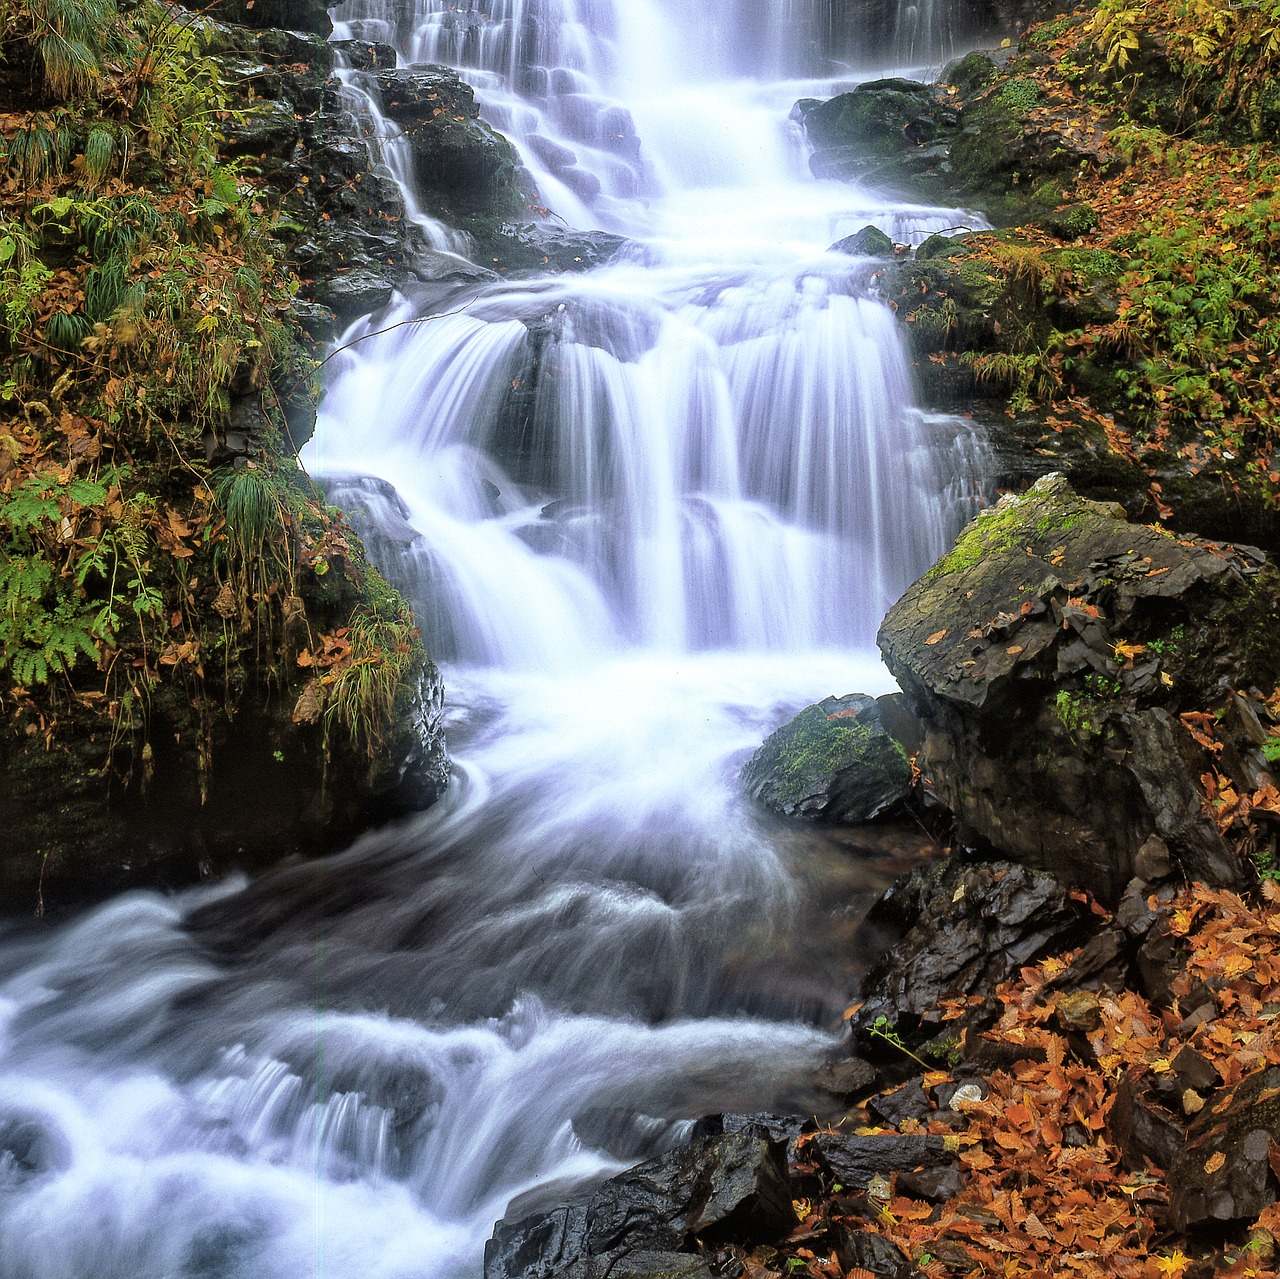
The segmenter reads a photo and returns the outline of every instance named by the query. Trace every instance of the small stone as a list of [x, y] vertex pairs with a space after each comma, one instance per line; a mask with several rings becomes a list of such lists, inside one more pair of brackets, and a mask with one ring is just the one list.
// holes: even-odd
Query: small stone
[[1135, 871], [1139, 878], [1149, 883], [1153, 883], [1166, 877], [1172, 873], [1172, 863], [1168, 847], [1164, 840], [1152, 834], [1140, 847], [1135, 860]]
[[1097, 995], [1090, 991], [1081, 990], [1061, 997], [1055, 1005], [1055, 1017], [1060, 1027], [1065, 1031], [1074, 1031], [1087, 1034], [1097, 1029], [1102, 1019], [1101, 1005]]

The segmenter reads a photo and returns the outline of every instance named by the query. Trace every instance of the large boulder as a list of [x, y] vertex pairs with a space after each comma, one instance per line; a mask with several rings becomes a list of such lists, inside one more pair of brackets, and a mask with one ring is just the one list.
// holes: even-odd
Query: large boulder
[[903, 748], [883, 724], [878, 700], [860, 693], [830, 698], [809, 707], [767, 739], [743, 769], [742, 781], [748, 796], [783, 816], [832, 822], [859, 823], [874, 820], [898, 806], [910, 794], [911, 767]]
[[334, 29], [324, 0], [213, 0], [213, 3], [203, 6], [202, 11], [225, 21], [252, 28], [278, 28], [290, 31], [304, 31], [326, 36]]
[[1280, 1139], [1280, 1067], [1271, 1067], [1252, 1076], [1222, 1094], [1197, 1117], [1190, 1130], [1187, 1143], [1171, 1162], [1169, 1182], [1171, 1187], [1170, 1215], [1178, 1230], [1255, 1218], [1264, 1208], [1277, 1201], [1278, 1183], [1272, 1168], [1270, 1153]]
[[485, 1249], [484, 1279], [604, 1279], [624, 1275], [640, 1279], [700, 1279], [709, 1273], [702, 1259], [694, 1254], [698, 1242], [761, 1242], [784, 1237], [796, 1224], [786, 1160], [786, 1141], [773, 1139], [765, 1129], [751, 1124], [741, 1130], [698, 1139], [603, 1183], [586, 1204], [573, 1204], [511, 1223], [500, 1221]]
[[[1273, 689], [1280, 677], [1280, 575], [1259, 551], [1184, 537], [1124, 521], [1121, 508], [1081, 500], [1060, 475], [1049, 475], [1020, 497], [1007, 496], [964, 529], [954, 549], [908, 590], [886, 618], [878, 639], [886, 661], [927, 730], [918, 763], [936, 794], [959, 819], [965, 840], [1088, 887], [1113, 902], [1133, 875], [1139, 851], [1153, 835], [1163, 840], [1186, 875], [1213, 883], [1241, 887], [1251, 874], [1210, 817], [1200, 779], [1215, 761], [1187, 716], [1218, 708], [1234, 690]], [[1266, 770], [1260, 751], [1244, 746], [1238, 784], [1253, 786]]]
[[1079, 942], [1087, 931], [1065, 885], [1049, 874], [1006, 862], [968, 864], [947, 860], [914, 871], [897, 882], [872, 909], [870, 922], [898, 939], [871, 968], [863, 984], [863, 1003], [850, 1022], [857, 1042], [869, 1051], [885, 1041], [873, 1030], [888, 1021], [900, 1032], [919, 1039], [924, 1029], [939, 1024], [941, 1000], [950, 996], [986, 995], [1037, 957]]
[[919, 194], [934, 189], [936, 167], [944, 165], [943, 173], [949, 173], [949, 142], [958, 126], [958, 113], [940, 87], [896, 78], [869, 82], [819, 105], [801, 104], [798, 109], [813, 151], [809, 165], [816, 177], [857, 180]]
[[472, 88], [449, 68], [433, 66], [408, 70], [379, 71], [376, 81], [385, 114], [403, 128], [412, 149], [417, 177], [428, 204], [443, 217], [517, 218], [523, 215], [532, 190], [510, 142], [480, 119]]
[[1067, 113], [1050, 108], [1024, 62], [1005, 67], [1008, 56], [996, 50], [991, 54], [975, 53], [947, 67], [941, 82], [929, 84], [898, 78], [871, 81], [825, 102], [801, 101], [795, 108], [813, 148], [810, 164], [816, 177], [858, 181], [912, 198], [942, 203], [970, 200], [980, 204], [996, 222], [1007, 225], [1045, 214], [1057, 203], [1056, 192], [1036, 190], [1087, 167], [1106, 171], [1123, 164], [1100, 131], [1082, 130]]

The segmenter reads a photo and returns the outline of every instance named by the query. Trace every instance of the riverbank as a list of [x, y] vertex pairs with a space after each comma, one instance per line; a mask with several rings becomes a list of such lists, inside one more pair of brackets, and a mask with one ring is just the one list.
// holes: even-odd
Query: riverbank
[[[448, 776], [438, 724], [442, 688], [405, 603], [369, 563], [355, 534], [298, 466], [294, 452], [314, 426], [316, 365], [293, 270], [307, 227], [289, 219], [281, 194], [308, 180], [257, 124], [320, 111], [330, 61], [323, 40], [222, 25], [154, 3], [123, 11], [104, 3], [11, 5], [3, 13], [3, 177], [0, 181], [0, 293], [7, 372], [0, 394], [0, 518], [4, 525], [0, 659], [8, 711], [0, 745], [0, 818], [7, 833], [0, 885], [7, 901], [37, 912], [137, 884], [180, 884], [273, 860], [292, 848], [337, 848], [371, 821], [432, 802]], [[317, 228], [331, 216], [312, 207]]]

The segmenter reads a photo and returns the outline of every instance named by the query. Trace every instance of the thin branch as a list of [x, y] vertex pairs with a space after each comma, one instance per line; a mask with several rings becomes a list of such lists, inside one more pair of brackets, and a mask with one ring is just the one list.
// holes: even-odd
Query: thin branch
[[363, 334], [349, 342], [335, 349], [315, 366], [316, 373], [339, 354], [368, 339], [388, 333], [407, 326], [427, 323], [440, 319], [460, 315], [466, 312], [471, 303], [456, 310], [401, 321], [389, 326]]

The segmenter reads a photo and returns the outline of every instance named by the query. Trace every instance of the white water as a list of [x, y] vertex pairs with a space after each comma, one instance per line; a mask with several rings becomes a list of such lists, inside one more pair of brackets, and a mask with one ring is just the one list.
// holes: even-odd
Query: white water
[[[344, 337], [308, 462], [362, 518], [375, 554], [418, 600], [419, 619], [447, 674], [457, 780], [436, 810], [364, 839], [343, 856], [174, 901], [133, 894], [51, 935], [13, 926], [0, 937], [0, 1279], [476, 1278], [484, 1239], [514, 1197], [529, 1211], [562, 1184], [600, 1176], [673, 1143], [704, 1112], [812, 1106], [805, 1075], [832, 1051], [852, 966], [835, 943], [844, 903], [829, 900], [831, 857], [819, 839], [768, 822], [737, 798], [735, 775], [754, 746], [793, 711], [827, 694], [890, 689], [872, 641], [884, 609], [939, 551], [973, 502], [975, 445], [960, 422], [919, 413], [894, 319], [875, 293], [875, 264], [826, 253], [828, 243], [871, 222], [908, 244], [973, 215], [899, 206], [850, 187], [809, 182], [789, 103], [832, 86], [774, 78], [830, 71], [808, 63], [817, 21], [799, 0], [752, 7], [729, 0], [511, 0], [481, 24], [470, 5], [425, 3], [398, 27], [369, 0], [354, 0], [338, 14], [352, 31], [397, 42], [403, 59], [446, 56], [475, 69], [485, 113], [511, 130], [550, 204], [573, 224], [625, 229], [638, 243], [621, 262], [586, 276], [415, 289]], [[402, 182], [412, 177], [387, 130], [380, 158]], [[376, 101], [348, 74], [356, 106], [381, 134]]]

